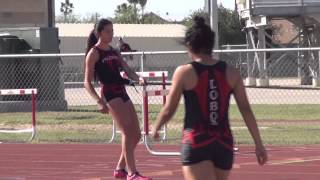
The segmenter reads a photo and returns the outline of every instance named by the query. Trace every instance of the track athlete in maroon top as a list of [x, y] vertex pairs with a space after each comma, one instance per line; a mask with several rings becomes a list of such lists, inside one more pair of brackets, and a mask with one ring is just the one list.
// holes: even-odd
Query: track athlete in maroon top
[[[121, 132], [122, 138], [122, 152], [116, 168], [113, 175], [116, 178], [131, 180], [151, 180], [151, 178], [145, 177], [139, 174], [136, 168], [134, 154], [134, 150], [141, 137], [141, 133], [137, 115], [133, 105], [124, 87], [125, 84], [130, 84], [130, 80], [122, 78], [120, 74], [120, 69], [124, 70], [132, 80], [137, 81], [142, 85], [146, 84], [145, 80], [132, 71], [127, 64], [122, 58], [119, 52], [113, 48], [108, 44], [112, 41], [113, 35], [113, 26], [112, 22], [106, 19], [101, 19], [95, 26], [95, 30], [93, 30], [89, 36], [85, 65], [85, 77], [84, 84], [87, 91], [97, 103], [99, 110], [103, 113], [110, 113], [113, 119], [116, 123]], [[93, 87], [92, 82], [96, 76], [102, 86], [101, 96], [100, 97]]]
[[180, 100], [182, 94], [185, 100], [185, 114], [182, 145], [182, 167], [184, 176], [186, 180], [227, 180], [233, 163], [233, 140], [228, 117], [229, 102], [231, 94], [233, 94], [256, 146], [256, 154], [258, 162], [261, 166], [267, 162], [267, 154], [262, 142], [255, 118], [250, 107], [240, 73], [234, 68], [221, 61], [212, 58], [212, 53], [214, 41], [214, 33], [209, 26], [206, 25], [203, 18], [199, 17], [195, 17], [193, 26], [187, 30], [184, 41], [190, 55], [192, 62], [178, 67], [174, 73], [172, 80], [172, 86], [168, 96], [168, 100], [158, 116], [157, 121], [154, 127], [152, 134], [155, 139], [159, 138], [158, 131], [165, 123], [169, 121], [174, 114]]

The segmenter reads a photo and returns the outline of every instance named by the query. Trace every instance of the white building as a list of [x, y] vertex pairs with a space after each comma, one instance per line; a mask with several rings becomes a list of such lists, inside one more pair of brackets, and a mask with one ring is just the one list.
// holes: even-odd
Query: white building
[[[182, 25], [178, 24], [114, 24], [114, 38], [112, 44], [115, 48], [119, 37], [124, 37], [125, 42], [129, 43], [132, 49], [139, 51], [163, 51], [184, 50], [184, 47], [178, 42], [183, 39], [185, 32], [186, 27]], [[61, 53], [77, 53], [84, 52], [89, 33], [93, 28], [93, 24], [56, 24], [56, 26], [59, 30], [60, 45], [60, 49]]]

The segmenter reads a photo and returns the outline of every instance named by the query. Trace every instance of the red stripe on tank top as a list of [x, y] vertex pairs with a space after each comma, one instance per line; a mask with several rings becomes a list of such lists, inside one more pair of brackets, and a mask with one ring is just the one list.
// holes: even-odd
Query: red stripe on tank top
[[201, 112], [205, 118], [204, 121], [208, 121], [209, 114], [208, 109], [208, 91], [204, 91], [204, 89], [207, 90], [208, 88], [208, 71], [205, 71], [199, 75], [198, 78], [198, 82], [195, 88], [194, 87], [194, 92], [196, 93], [198, 98], [201, 111]]

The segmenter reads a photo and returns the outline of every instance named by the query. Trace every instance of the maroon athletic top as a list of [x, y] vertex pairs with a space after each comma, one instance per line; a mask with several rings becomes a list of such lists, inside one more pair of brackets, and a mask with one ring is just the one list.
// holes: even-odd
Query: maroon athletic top
[[108, 50], [103, 50], [96, 46], [92, 47], [99, 52], [99, 60], [96, 62], [95, 67], [95, 75], [98, 80], [102, 83], [102, 93], [105, 94], [126, 94], [125, 88], [124, 86], [125, 84], [129, 84], [130, 81], [121, 77], [120, 71], [122, 67], [119, 58], [119, 53], [114, 49], [112, 47]]

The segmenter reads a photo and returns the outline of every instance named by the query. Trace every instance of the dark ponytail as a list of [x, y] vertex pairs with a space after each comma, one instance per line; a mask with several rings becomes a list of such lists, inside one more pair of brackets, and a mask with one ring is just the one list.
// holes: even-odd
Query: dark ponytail
[[214, 45], [215, 38], [215, 34], [211, 29], [205, 22], [204, 18], [200, 16], [195, 16], [193, 19], [193, 25], [186, 32], [184, 40], [184, 45], [191, 49], [192, 52], [197, 54], [201, 53], [209, 55], [211, 56]]
[[98, 39], [94, 29], [90, 32], [87, 42], [86, 52], [85, 55], [87, 55], [90, 50], [98, 41]]

